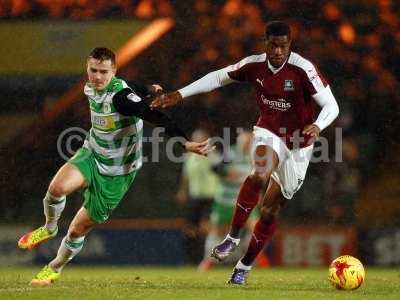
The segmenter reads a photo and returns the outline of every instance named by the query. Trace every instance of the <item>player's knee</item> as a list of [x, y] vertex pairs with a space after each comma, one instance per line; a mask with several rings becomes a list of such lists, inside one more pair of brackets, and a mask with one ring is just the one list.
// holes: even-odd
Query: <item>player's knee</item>
[[85, 235], [85, 231], [83, 226], [75, 225], [71, 225], [68, 231], [68, 236], [73, 239], [75, 239]]
[[265, 221], [272, 221], [278, 217], [281, 210], [285, 207], [287, 203], [287, 199], [283, 198], [280, 199], [274, 203], [266, 205], [265, 204], [261, 206], [260, 211], [260, 217]]
[[61, 197], [66, 195], [67, 193], [66, 187], [60, 182], [54, 182], [52, 181], [49, 186], [48, 191], [52, 196], [57, 197]]
[[274, 160], [258, 160], [260, 161], [255, 161], [253, 167], [253, 173], [258, 173], [268, 179], [272, 173], [276, 168], [278, 164], [278, 162]]
[[265, 184], [268, 180], [272, 172], [267, 172], [264, 170], [260, 170], [254, 169], [249, 176], [252, 181], [259, 184]]
[[258, 185], [264, 184], [265, 182], [265, 180], [261, 173], [256, 172], [252, 172], [248, 177], [252, 182]]

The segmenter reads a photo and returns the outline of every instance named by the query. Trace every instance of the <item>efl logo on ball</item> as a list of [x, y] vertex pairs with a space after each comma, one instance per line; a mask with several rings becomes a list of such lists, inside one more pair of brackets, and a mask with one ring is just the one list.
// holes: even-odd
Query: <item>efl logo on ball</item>
[[330, 264], [329, 269], [329, 280], [332, 285], [336, 288], [342, 290], [352, 290], [356, 289], [360, 287], [364, 281], [365, 277], [365, 271], [363, 266], [361, 262], [357, 259], [349, 255], [345, 255], [337, 258]]

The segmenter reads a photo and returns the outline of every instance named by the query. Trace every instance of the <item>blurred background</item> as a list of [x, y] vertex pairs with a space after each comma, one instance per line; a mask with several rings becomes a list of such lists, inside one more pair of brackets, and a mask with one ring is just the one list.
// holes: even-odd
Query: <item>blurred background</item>
[[[0, 5], [0, 123], [1, 127], [0, 142], [0, 263], [43, 263], [55, 254], [60, 240], [53, 241], [28, 254], [17, 251], [15, 243], [21, 233], [43, 222], [42, 198], [53, 175], [64, 162], [57, 149], [57, 140], [61, 133], [71, 127], [90, 128], [89, 108], [82, 92], [87, 54], [95, 46], [106, 46], [116, 51], [119, 58], [119, 77], [143, 83], [159, 83], [167, 90], [177, 89], [211, 71], [236, 62], [246, 56], [263, 52], [263, 35], [266, 22], [279, 19], [289, 22], [293, 32], [293, 50], [313, 61], [329, 81], [341, 109], [340, 117], [323, 134], [333, 145], [339, 131], [343, 135], [342, 163], [333, 162], [337, 152], [334, 146], [326, 162], [311, 164], [302, 189], [289, 204], [283, 215], [280, 229], [272, 244], [265, 250], [271, 265], [324, 265], [341, 253], [351, 253], [369, 264], [400, 265], [400, 161], [399, 157], [400, 55], [400, 2], [392, 0], [317, 1], [313, 0], [272, 1], [218, 0], [175, 1], [161, 0], [36, 0], [1, 0]], [[188, 234], [187, 207], [175, 198], [181, 184], [182, 164], [169, 162], [165, 154], [165, 146], [160, 146], [160, 162], [145, 163], [127, 196], [113, 214], [111, 221], [89, 235], [84, 251], [74, 261], [81, 263], [162, 264], [196, 264], [201, 260], [207, 225], [196, 224]], [[250, 86], [231, 85], [211, 93], [193, 97], [184, 105], [167, 111], [188, 134], [201, 127], [212, 136], [221, 136], [224, 128], [231, 128], [230, 143], [236, 143], [236, 128], [251, 129], [259, 114]], [[60, 225], [65, 229], [81, 204], [81, 195], [77, 193], [69, 197]], [[198, 236], [197, 243], [191, 248], [186, 245], [187, 235]], [[150, 156], [153, 150], [145, 143], [144, 156]], [[144, 136], [150, 136], [153, 128], [146, 126]], [[161, 244], [170, 250], [165, 253], [159, 250]], [[78, 139], [73, 145], [75, 150], [81, 145]]]

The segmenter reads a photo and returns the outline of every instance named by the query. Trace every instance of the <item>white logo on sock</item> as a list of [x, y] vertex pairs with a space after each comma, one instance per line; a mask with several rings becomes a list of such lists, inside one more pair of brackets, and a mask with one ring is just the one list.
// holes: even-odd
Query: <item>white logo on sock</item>
[[248, 213], [251, 211], [251, 208], [247, 208], [243, 206], [239, 203], [237, 203], [237, 206], [244, 210], [247, 214]]
[[257, 239], [257, 238], [254, 232], [252, 235], [252, 236], [256, 242], [258, 245], [258, 243], [262, 243], [262, 240], [261, 239]]

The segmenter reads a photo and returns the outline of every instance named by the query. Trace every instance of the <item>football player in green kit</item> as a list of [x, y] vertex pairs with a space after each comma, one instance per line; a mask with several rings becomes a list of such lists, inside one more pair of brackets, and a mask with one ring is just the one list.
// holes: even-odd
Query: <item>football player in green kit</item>
[[83, 189], [84, 202], [70, 224], [67, 235], [63, 238], [56, 257], [39, 272], [31, 282], [31, 285], [40, 286], [48, 285], [58, 279], [64, 266], [82, 249], [85, 237], [96, 225], [105, 222], [127, 192], [142, 164], [142, 142], [143, 120], [160, 127], [164, 127], [166, 135], [173, 137], [179, 137], [185, 151], [205, 155], [213, 149], [209, 144], [208, 140], [198, 143], [188, 141], [183, 131], [179, 129], [173, 121], [160, 111], [150, 109], [142, 97], [155, 94], [163, 89], [159, 85], [143, 86], [136, 84], [129, 87], [125, 81], [116, 77], [116, 69], [115, 54], [107, 48], [96, 48], [91, 51], [87, 61], [87, 68], [88, 80], [84, 88], [84, 92], [88, 99], [90, 109], [92, 126], [83, 145], [68, 162], [61, 167], [51, 181], [43, 201], [46, 223], [37, 229], [22, 236], [18, 242], [18, 246], [23, 249], [33, 249], [41, 243], [56, 236], [58, 231], [57, 223], [66, 204], [66, 196], [78, 190]]

